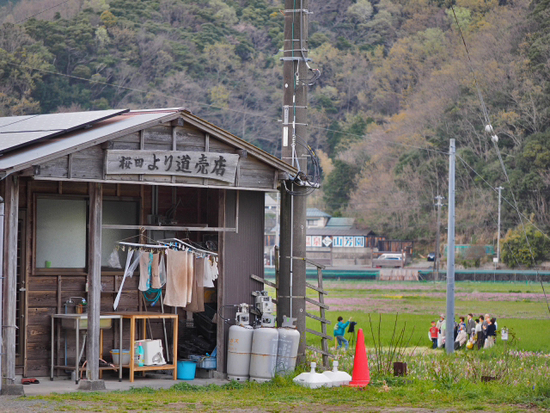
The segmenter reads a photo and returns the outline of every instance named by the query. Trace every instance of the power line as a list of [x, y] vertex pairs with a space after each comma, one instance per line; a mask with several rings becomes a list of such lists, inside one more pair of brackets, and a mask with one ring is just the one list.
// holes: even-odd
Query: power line
[[[103, 85], [125, 90], [138, 93], [147, 94], [152, 94], [156, 96], [168, 98], [201, 106], [206, 108], [210, 108], [228, 111], [232, 112], [265, 119], [272, 122], [278, 122], [281, 120], [269, 116], [251, 112], [199, 102], [193, 100], [171, 95], [153, 90], [149, 91], [115, 84], [62, 73], [50, 70], [37, 68], [28, 65], [11, 62], [5, 62], [9, 65], [16, 67], [23, 68], [53, 75], [87, 82], [93, 84]], [[308, 125], [309, 128], [320, 130], [327, 132], [333, 132], [352, 137], [358, 137], [363, 139], [385, 143], [392, 145], [416, 149], [448, 156], [448, 152], [394, 141], [386, 139], [375, 138], [369, 135], [361, 135], [323, 127]]]
[[63, 5], [73, 0], [67, 0], [63, 2], [47, 8], [40, 11], [34, 14], [16, 22], [15, 24], [19, 24], [25, 22], [25, 21], [37, 16], [48, 11]]
[[[510, 184], [510, 192], [519, 218], [529, 250], [533, 265], [536, 265], [535, 257], [530, 244], [525, 227], [522, 215], [519, 210], [516, 197], [512, 189], [510, 180], [498, 146], [498, 136], [494, 133], [487, 108], [484, 101], [477, 79], [473, 70], [471, 57], [457, 17], [453, 5], [450, 6], [456, 23], [457, 25], [462, 42], [465, 48], [470, 70], [473, 77], [481, 107], [486, 121], [486, 127], [485, 129], [487, 133], [492, 134], [491, 139], [496, 150], [498, 157], [501, 166], [507, 182]], [[548, 311], [550, 315], [550, 307], [543, 284], [542, 277], [540, 277], [540, 282], [546, 299]]]

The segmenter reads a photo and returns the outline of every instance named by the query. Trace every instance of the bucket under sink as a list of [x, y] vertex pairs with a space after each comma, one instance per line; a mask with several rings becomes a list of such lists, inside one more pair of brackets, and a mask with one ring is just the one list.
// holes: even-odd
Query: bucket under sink
[[[63, 318], [61, 320], [61, 324], [63, 328], [70, 329], [76, 329], [78, 324], [79, 330], [86, 330], [88, 327], [88, 319], [87, 314], [63, 314]], [[100, 318], [100, 329], [110, 329], [112, 326], [112, 318]]]

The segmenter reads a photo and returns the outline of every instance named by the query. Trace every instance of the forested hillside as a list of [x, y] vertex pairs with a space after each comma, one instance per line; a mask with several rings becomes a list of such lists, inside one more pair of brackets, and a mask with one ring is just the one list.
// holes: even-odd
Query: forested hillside
[[[389, 236], [430, 240], [435, 234], [434, 196], [447, 194], [447, 154], [450, 137], [457, 140], [457, 235], [466, 242], [490, 242], [496, 238], [497, 196], [490, 186], [504, 186], [503, 196], [513, 204], [512, 189], [521, 211], [547, 232], [550, 228], [550, 129], [549, 96], [550, 74], [550, 0], [461, 0], [451, 1], [425, 0], [310, 0], [310, 58], [323, 75], [310, 89], [309, 142], [321, 157], [324, 175], [323, 190], [311, 202], [333, 213], [355, 215], [361, 224]], [[184, 107], [277, 155], [279, 150], [282, 77], [283, 2], [279, 0], [65, 0], [0, 1], [0, 116], [109, 108]], [[486, 104], [510, 180], [508, 184], [486, 127], [479, 96]], [[503, 208], [503, 229], [515, 227], [519, 222], [517, 214], [505, 200]], [[459, 27], [469, 51], [469, 61]]]

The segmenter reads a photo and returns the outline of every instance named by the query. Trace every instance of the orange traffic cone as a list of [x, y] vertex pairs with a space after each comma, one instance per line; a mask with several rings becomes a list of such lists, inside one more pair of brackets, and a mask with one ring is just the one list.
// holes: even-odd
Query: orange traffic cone
[[354, 360], [354, 366], [353, 370], [352, 379], [349, 384], [349, 386], [354, 387], [366, 387], [370, 382], [370, 374], [365, 346], [363, 331], [362, 329], [358, 329], [356, 349]]

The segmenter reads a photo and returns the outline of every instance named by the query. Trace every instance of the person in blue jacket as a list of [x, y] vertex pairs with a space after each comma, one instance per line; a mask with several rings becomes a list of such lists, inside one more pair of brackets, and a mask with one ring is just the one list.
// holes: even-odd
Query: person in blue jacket
[[349, 342], [344, 337], [345, 331], [348, 326], [349, 325], [352, 318], [351, 316], [348, 321], [346, 323], [342, 323], [343, 317], [339, 316], [338, 319], [338, 323], [335, 325], [334, 330], [334, 335], [336, 338], [338, 343], [338, 347], [336, 348], [340, 349], [344, 344], [346, 350], [347, 350], [349, 346]]

